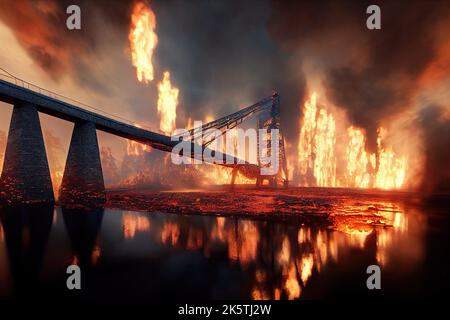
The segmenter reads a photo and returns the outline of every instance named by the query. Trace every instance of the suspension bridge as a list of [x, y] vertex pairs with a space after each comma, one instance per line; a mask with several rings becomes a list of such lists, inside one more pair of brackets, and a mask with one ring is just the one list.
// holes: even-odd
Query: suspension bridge
[[[74, 126], [60, 191], [59, 203], [68, 205], [86, 202], [91, 204], [104, 203], [106, 196], [96, 130], [102, 131], [150, 146], [155, 149], [170, 153], [179, 142], [166, 135], [135, 125], [126, 119], [118, 117], [73, 99], [55, 93], [23, 80], [0, 68], [0, 101], [13, 105], [13, 109], [1, 177], [3, 188], [3, 196], [7, 197], [11, 203], [45, 203], [54, 202], [54, 195], [39, 117], [39, 112], [72, 122]], [[202, 136], [201, 150], [205, 150], [216, 138], [208, 135], [208, 129], [217, 129], [223, 134], [237, 126], [252, 116], [258, 116], [257, 127], [264, 130], [279, 129], [279, 167], [277, 175], [261, 176], [261, 165], [259, 157], [257, 163], [250, 163], [231, 156], [232, 162], [228, 160], [221, 165], [232, 168], [232, 185], [238, 173], [255, 180], [257, 186], [261, 186], [266, 179], [272, 187], [281, 183], [287, 185], [288, 177], [283, 136], [280, 125], [280, 102], [278, 94], [273, 95], [236, 112], [187, 131], [189, 135], [188, 141], [192, 144], [191, 150], [195, 150], [199, 132]], [[203, 151], [200, 156], [193, 151], [189, 154], [181, 154], [203, 161]], [[230, 159], [229, 155], [215, 151], [216, 158]], [[271, 151], [272, 141], [267, 141], [268, 155]]]

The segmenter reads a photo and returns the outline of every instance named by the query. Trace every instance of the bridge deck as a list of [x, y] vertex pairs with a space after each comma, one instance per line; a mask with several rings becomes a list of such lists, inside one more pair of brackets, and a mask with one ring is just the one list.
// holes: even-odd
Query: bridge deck
[[[167, 152], [171, 152], [173, 147], [179, 142], [173, 140], [168, 136], [138, 127], [109, 117], [80, 107], [62, 100], [68, 100], [68, 98], [63, 97], [29, 83], [13, 77], [2, 75], [3, 78], [8, 80], [0, 79], [0, 101], [12, 104], [16, 101], [24, 101], [37, 105], [38, 111], [62, 119], [73, 122], [82, 121], [88, 121], [94, 123], [97, 129], [105, 132], [148, 145], [156, 149]], [[256, 178], [259, 174], [259, 166], [245, 162], [245, 164], [238, 165], [243, 173], [250, 178]], [[236, 165], [230, 164], [223, 164], [228, 167], [233, 167]], [[235, 164], [239, 160], [235, 158]], [[223, 155], [224, 160], [226, 155]]]

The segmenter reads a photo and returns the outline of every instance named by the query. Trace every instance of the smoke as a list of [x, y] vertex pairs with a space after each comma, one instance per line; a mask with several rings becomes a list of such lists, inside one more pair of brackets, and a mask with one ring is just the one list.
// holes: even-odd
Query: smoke
[[102, 168], [104, 179], [105, 185], [108, 186], [119, 182], [120, 180], [120, 176], [116, 158], [113, 155], [110, 147], [108, 147], [102, 146], [100, 154], [101, 158]]
[[[50, 75], [54, 81], [59, 81], [66, 75], [70, 76], [82, 87], [87, 87], [104, 94], [111, 92], [108, 86], [104, 84], [104, 76], [97, 66], [100, 61], [104, 59], [102, 51], [107, 47], [107, 41], [112, 40], [104, 34], [126, 33], [130, 1], [108, 1], [100, 0], [95, 2], [84, 0], [73, 1], [65, 0], [58, 1], [50, 0], [26, 1], [4, 0], [0, 2], [0, 20], [8, 26], [14, 33], [17, 40], [39, 67]], [[73, 4], [79, 5], [81, 9], [81, 16], [82, 26], [81, 30], [69, 30], [66, 26], [66, 8]]]
[[444, 112], [441, 106], [432, 105], [422, 110], [418, 118], [419, 124], [424, 132], [425, 148], [425, 156], [426, 154], [425, 167], [426, 177], [423, 179], [422, 188], [425, 192], [432, 192], [436, 191], [445, 192], [450, 192], [450, 152], [449, 148], [450, 144], [450, 120], [444, 117]]
[[285, 133], [290, 139], [296, 139], [298, 128], [298, 105], [302, 98], [303, 80], [302, 70], [291, 68], [290, 54], [282, 51], [268, 32], [267, 26], [271, 15], [271, 7], [269, 1], [215, 1], [203, 2], [200, 6], [197, 2], [178, 1], [154, 2], [154, 8], [158, 19], [157, 31], [161, 40], [156, 53], [157, 65], [166, 66], [173, 71], [173, 78], [181, 89], [182, 109], [194, 119], [204, 119], [205, 115], [212, 115], [217, 118], [240, 108], [254, 103], [262, 98], [271, 95], [276, 89], [282, 97], [282, 117]]
[[[5, 0], [0, 3], [0, 19], [13, 30], [18, 40], [38, 65], [56, 80], [68, 74], [82, 86], [107, 95], [124, 94], [128, 103], [139, 117], [156, 118], [156, 91], [153, 85], [162, 78], [163, 71], [170, 70], [173, 84], [180, 89], [180, 112], [177, 116], [177, 127], [185, 127], [188, 117], [201, 120], [208, 114], [217, 118], [257, 101], [277, 90], [281, 97], [281, 123], [289, 145], [297, 147], [302, 104], [307, 83], [310, 77], [319, 75], [328, 100], [344, 111], [352, 124], [365, 129], [368, 138], [367, 145], [371, 153], [376, 150], [376, 130], [385, 119], [396, 115], [411, 107], [415, 96], [424, 84], [423, 80], [433, 73], [448, 74], [450, 50], [442, 51], [448, 41], [448, 27], [450, 19], [450, 8], [446, 1], [378, 1], [381, 11], [382, 29], [373, 31], [366, 29], [366, 7], [373, 3], [366, 1], [325, 1], [283, 2], [267, 0], [231, 1], [222, 0], [199, 2], [179, 0], [150, 1], [149, 5], [155, 12], [157, 20], [156, 30], [159, 40], [154, 59], [156, 77], [153, 84], [145, 88], [136, 83], [128, 51], [128, 27], [133, 1], [68, 1], [21, 1]], [[70, 31], [65, 28], [65, 8], [72, 4], [80, 5], [82, 12], [82, 30]], [[432, 146], [426, 145], [428, 163], [441, 164], [433, 158]], [[297, 151], [290, 147], [292, 160], [292, 155]], [[431, 139], [425, 139], [425, 143], [431, 143]]]
[[[177, 127], [185, 127], [188, 116], [201, 121], [207, 115], [219, 117], [256, 102], [277, 90], [282, 98], [282, 121], [286, 137], [296, 144], [300, 112], [298, 106], [303, 98], [304, 79], [301, 69], [291, 67], [293, 57], [279, 48], [266, 29], [271, 13], [270, 1], [216, 1], [199, 3], [179, 0], [167, 1], [153, 1], [149, 3], [157, 18], [157, 32], [160, 39], [155, 55], [157, 78], [161, 78], [164, 70], [170, 70], [173, 76], [173, 82], [181, 91], [181, 115], [177, 116]], [[125, 89], [129, 79], [123, 75], [122, 67], [111, 65], [111, 70], [98, 70], [98, 61], [104, 60], [105, 50], [109, 55], [114, 44], [114, 50], [127, 52], [129, 19], [133, 1], [20, 1], [6, 0], [0, 6], [0, 19], [13, 30], [18, 40], [39, 66], [57, 80], [69, 73], [80, 85], [109, 94], [114, 80]], [[82, 27], [80, 31], [69, 31], [65, 26], [65, 8], [71, 4], [79, 4], [82, 14]], [[128, 65], [128, 71], [134, 72], [126, 53], [118, 66]], [[129, 103], [136, 105], [136, 98], [130, 92]], [[103, 84], [108, 79], [108, 85]]]
[[450, 10], [446, 2], [401, 1], [380, 2], [382, 29], [374, 31], [366, 29], [366, 7], [372, 3], [364, 1], [338, 2], [334, 1], [318, 1], [314, 2], [276, 3], [271, 29], [283, 45], [291, 50], [298, 50], [304, 59], [316, 61], [324, 73], [324, 85], [328, 99], [345, 110], [352, 124], [364, 128], [367, 132], [370, 151], [374, 151], [376, 146], [376, 131], [383, 118], [397, 114], [411, 106], [411, 99], [417, 90], [417, 82], [421, 75], [436, 58], [435, 35], [436, 24], [449, 16]]

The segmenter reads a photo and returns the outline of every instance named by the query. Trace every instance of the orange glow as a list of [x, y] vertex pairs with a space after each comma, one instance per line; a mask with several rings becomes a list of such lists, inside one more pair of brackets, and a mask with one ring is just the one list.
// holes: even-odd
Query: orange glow
[[179, 226], [177, 224], [173, 223], [168, 223], [164, 224], [163, 229], [161, 235], [161, 239], [162, 243], [170, 243], [175, 246], [178, 242], [180, 234]]
[[[202, 183], [205, 185], [217, 185], [230, 184], [232, 176], [232, 169], [227, 167], [216, 165], [210, 164], [205, 165], [200, 165], [196, 166], [197, 170], [200, 172], [203, 177]], [[255, 179], [250, 179], [244, 176], [242, 173], [238, 172], [236, 176], [235, 183], [238, 184], [248, 184], [255, 183]]]
[[389, 145], [388, 140], [387, 130], [382, 127], [378, 128], [377, 149], [375, 153], [368, 153], [366, 149], [366, 136], [364, 130], [352, 126], [348, 127], [345, 133], [338, 136], [346, 136], [347, 142], [345, 156], [339, 163], [345, 164], [345, 173], [338, 177], [336, 175], [336, 166], [338, 162], [336, 154], [337, 149], [336, 140], [336, 125], [333, 114], [323, 108], [317, 108], [317, 94], [313, 93], [310, 99], [304, 104], [298, 148], [298, 167], [300, 175], [299, 185], [304, 186], [337, 187], [336, 186], [364, 188], [398, 189], [404, 186], [407, 176], [407, 169], [408, 165], [406, 156], [400, 156], [394, 152], [393, 147]]
[[91, 254], [91, 264], [94, 266], [96, 266], [101, 255], [101, 250], [99, 246], [97, 245], [96, 244]]
[[317, 97], [316, 93], [313, 93], [310, 100], [305, 102], [303, 112], [303, 120], [301, 124], [301, 128], [299, 140], [298, 153], [298, 157], [300, 172], [302, 175], [306, 175], [308, 171], [313, 168], [313, 147], [314, 133], [316, 125], [316, 116], [317, 110], [316, 103]]
[[378, 133], [378, 138], [377, 140], [379, 157], [378, 168], [375, 180], [375, 187], [385, 189], [401, 188], [405, 180], [406, 175], [407, 163], [406, 157], [397, 157], [392, 148], [383, 146], [383, 140], [385, 139], [387, 132], [384, 128], [379, 128]]
[[135, 156], [139, 156], [144, 154], [145, 152], [149, 152], [151, 151], [151, 147], [147, 145], [135, 141], [129, 140], [127, 140], [127, 155]]
[[[151, 151], [151, 147], [148, 145], [144, 144], [131, 140], [127, 140], [127, 155], [132, 156], [138, 156], [142, 155], [146, 152], [150, 152]], [[142, 127], [138, 124], [134, 124], [136, 127], [140, 128]]]
[[312, 174], [315, 180], [313, 185], [322, 186], [328, 186], [332, 187], [336, 186], [336, 160], [334, 148], [335, 148], [335, 121], [333, 115], [322, 108], [318, 110], [317, 103], [317, 94], [313, 93], [310, 100], [305, 102], [303, 110], [303, 118], [301, 126], [298, 149], [298, 157], [300, 173], [304, 177], [301, 184], [307, 187], [310, 183], [305, 177]]
[[196, 250], [200, 249], [203, 245], [203, 234], [201, 230], [197, 230], [193, 228], [190, 228], [189, 231], [188, 239], [186, 247], [189, 250]]
[[57, 199], [58, 197], [60, 188], [63, 176], [63, 171], [59, 170], [55, 170], [50, 172], [53, 188], [54, 194]]
[[125, 239], [133, 239], [135, 236], [137, 232], [145, 232], [149, 230], [150, 230], [150, 222], [148, 218], [146, 217], [131, 213], [124, 213], [123, 216], [122, 220], [123, 230], [123, 234]]
[[250, 221], [243, 221], [239, 223], [241, 234], [244, 235], [240, 239], [239, 258], [240, 262], [244, 265], [248, 264], [256, 259], [258, 245], [260, 236], [259, 231], [254, 223]]
[[283, 240], [280, 252], [278, 257], [278, 261], [280, 265], [285, 265], [289, 263], [290, 259], [290, 254], [291, 250], [290, 249], [290, 244], [288, 236], [287, 238], [286, 236]]
[[152, 62], [153, 53], [158, 41], [158, 38], [155, 32], [156, 24], [156, 18], [154, 12], [142, 2], [139, 2], [135, 4], [131, 18], [131, 26], [128, 37], [130, 42], [132, 63], [136, 68], [136, 75], [138, 80], [147, 84], [154, 79], [154, 68]]
[[158, 85], [158, 92], [159, 92], [157, 104], [157, 109], [160, 116], [160, 129], [166, 134], [170, 135], [175, 128], [176, 114], [176, 110], [178, 103], [179, 89], [172, 86], [170, 78], [170, 74], [167, 70], [164, 74], [163, 79]]
[[314, 255], [311, 254], [303, 256], [300, 262], [300, 275], [303, 285], [304, 287], [311, 276], [312, 275], [313, 263], [313, 256]]
[[370, 185], [371, 180], [370, 173], [368, 172], [369, 156], [365, 149], [365, 144], [366, 140], [364, 132], [360, 129], [355, 128], [351, 125], [347, 130], [349, 140], [348, 145], [346, 150], [347, 160], [347, 186], [352, 187], [368, 188]]
[[297, 271], [294, 263], [292, 263], [285, 274], [286, 274], [286, 278], [284, 286], [284, 288], [287, 294], [289, 300], [291, 300], [299, 298], [301, 293], [301, 288], [298, 281], [297, 275]]

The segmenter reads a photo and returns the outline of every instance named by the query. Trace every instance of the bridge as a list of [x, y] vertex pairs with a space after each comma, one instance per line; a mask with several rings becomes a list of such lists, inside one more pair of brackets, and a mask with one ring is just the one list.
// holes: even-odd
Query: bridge
[[[92, 204], [101, 204], [105, 202], [106, 196], [96, 131], [98, 130], [151, 146], [153, 148], [170, 153], [178, 141], [172, 141], [172, 137], [137, 126], [126, 120], [77, 101], [55, 93], [13, 76], [5, 70], [0, 68], [0, 101], [14, 105], [9, 131], [1, 179], [3, 186], [2, 196], [8, 197], [10, 203], [54, 203], [54, 196], [39, 117], [39, 112], [72, 122], [74, 126], [60, 191], [59, 202], [64, 205], [75, 205], [81, 202]], [[252, 115], [259, 114], [258, 127], [269, 130], [275, 128], [280, 129], [279, 118], [279, 97], [276, 93], [249, 107], [201, 126], [203, 133], [213, 127], [224, 133], [240, 124]], [[259, 159], [257, 164], [248, 163], [233, 156], [233, 160], [221, 165], [232, 168], [232, 184], [238, 171], [250, 178], [256, 179], [256, 184], [260, 186], [266, 178], [273, 187], [281, 180], [287, 184], [287, 171], [284, 147], [284, 139], [280, 137], [280, 154], [281, 164], [279, 174], [272, 176], [261, 176]], [[189, 129], [192, 154], [184, 155], [204, 161], [201, 154], [194, 153], [197, 135], [200, 128]], [[200, 146], [203, 151], [215, 139], [204, 136], [205, 142]], [[228, 155], [216, 151], [216, 158], [231, 159]], [[272, 145], [268, 142], [268, 149]]]

